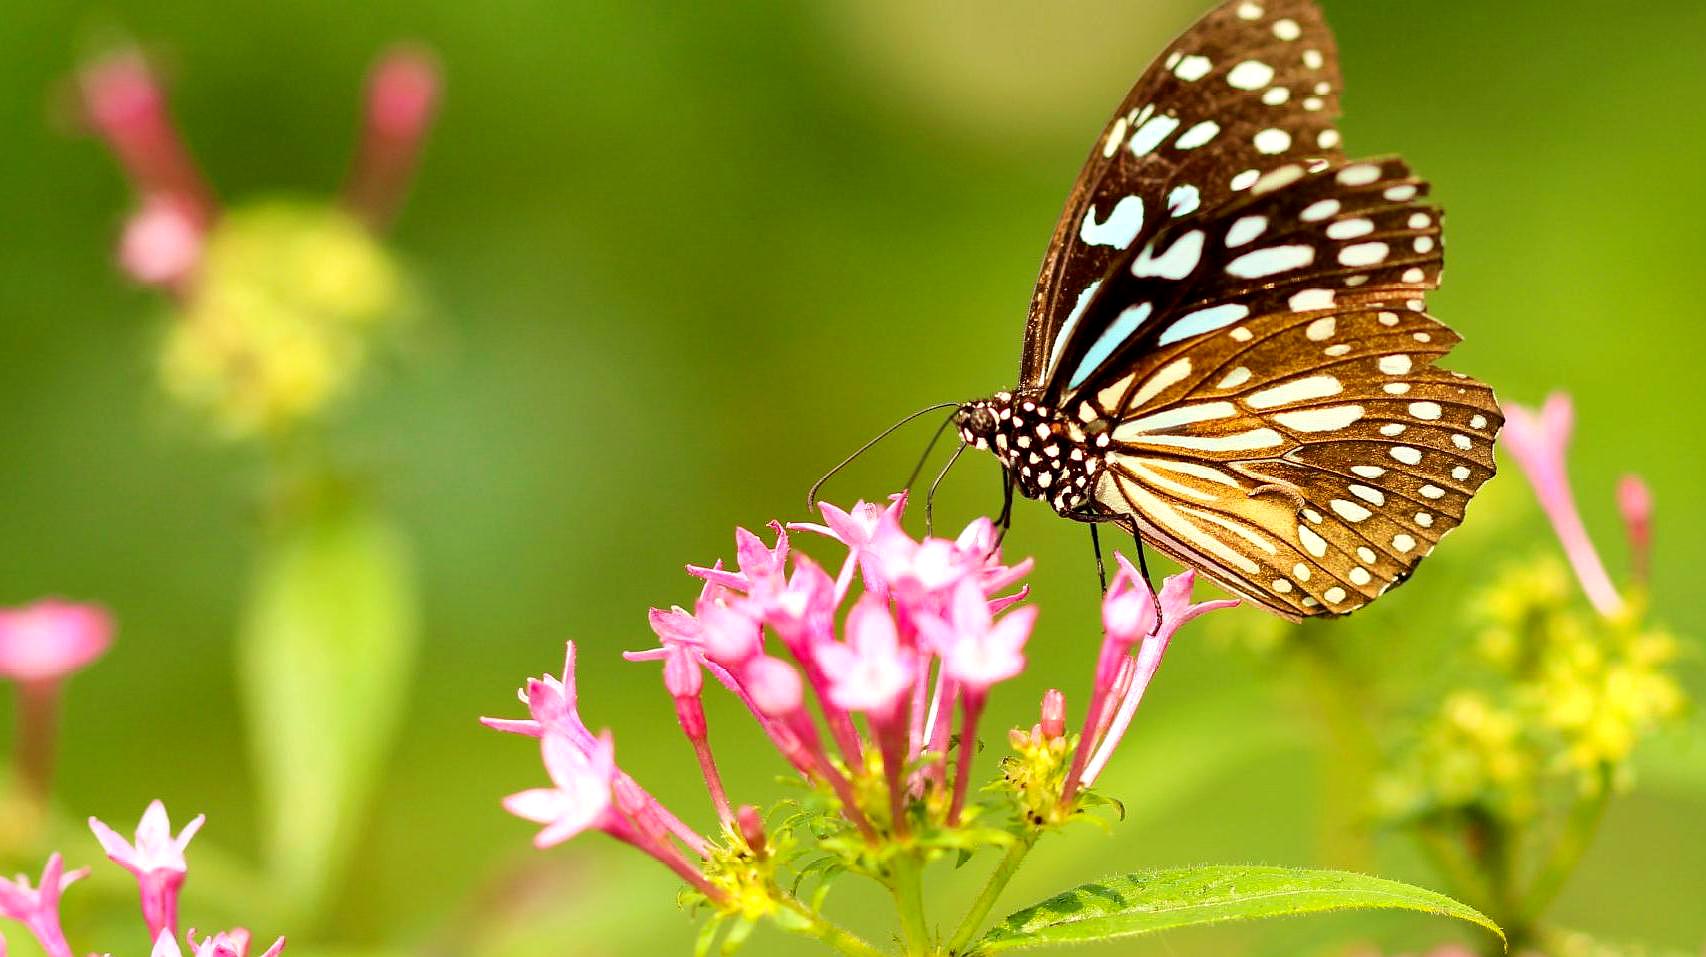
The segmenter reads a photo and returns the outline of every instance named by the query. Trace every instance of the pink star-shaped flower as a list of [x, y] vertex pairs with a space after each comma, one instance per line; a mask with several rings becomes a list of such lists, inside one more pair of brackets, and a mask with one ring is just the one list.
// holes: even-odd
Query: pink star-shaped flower
[[961, 581], [954, 591], [948, 615], [944, 618], [926, 618], [919, 621], [920, 630], [940, 657], [943, 668], [949, 677], [958, 682], [967, 694], [983, 695], [996, 683], [1012, 678], [1022, 672], [1026, 664], [1023, 649], [1035, 623], [1037, 611], [1034, 607], [1021, 608], [995, 620], [982, 590], [976, 582], [968, 579]]
[[889, 713], [912, 685], [915, 674], [915, 652], [901, 645], [896, 624], [885, 603], [874, 594], [866, 593], [847, 615], [845, 642], [825, 642], [816, 649], [817, 664], [829, 680], [828, 696], [836, 706], [845, 710], [879, 714]]
[[544, 764], [554, 787], [527, 790], [505, 798], [503, 805], [512, 814], [545, 826], [534, 839], [538, 848], [547, 848], [563, 842], [586, 830], [603, 826], [611, 819], [612, 788], [616, 775], [612, 738], [607, 732], [594, 739], [590, 748], [583, 748], [563, 734], [547, 731], [541, 745]]
[[47, 860], [38, 887], [32, 887], [26, 875], [19, 875], [13, 880], [0, 879], [0, 915], [23, 923], [50, 957], [71, 957], [71, 950], [64, 937], [59, 915], [59, 903], [63, 890], [90, 873], [86, 867], [66, 873], [61, 855], [54, 853]]
[[166, 809], [161, 801], [155, 800], [146, 809], [136, 830], [134, 846], [96, 818], [89, 818], [89, 826], [111, 860], [130, 871], [138, 879], [142, 909], [151, 935], [176, 933], [178, 899], [187, 871], [184, 850], [203, 824], [206, 818], [198, 814], [174, 839]]

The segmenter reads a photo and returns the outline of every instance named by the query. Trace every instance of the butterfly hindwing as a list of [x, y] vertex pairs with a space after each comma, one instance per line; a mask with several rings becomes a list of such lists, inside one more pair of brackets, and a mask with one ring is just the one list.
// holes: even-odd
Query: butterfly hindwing
[[1234, 0], [1214, 10], [1168, 47], [1127, 95], [1097, 141], [1069, 197], [1045, 259], [1034, 295], [1022, 353], [1021, 387], [1037, 386], [1044, 378], [1053, 348], [1075, 321], [1074, 309], [1114, 262], [1175, 217], [1219, 206], [1268, 170], [1299, 161], [1342, 159], [1336, 128], [1340, 82], [1334, 40], [1312, 0]]

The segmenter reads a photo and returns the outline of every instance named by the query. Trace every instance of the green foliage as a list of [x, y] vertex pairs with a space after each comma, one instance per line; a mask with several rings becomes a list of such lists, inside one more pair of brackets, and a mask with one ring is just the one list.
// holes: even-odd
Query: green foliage
[[407, 550], [398, 532], [374, 508], [348, 493], [320, 491], [287, 509], [266, 540], [239, 645], [243, 684], [263, 805], [267, 864], [287, 911], [280, 924], [307, 927], [333, 893], [353, 851], [405, 702], [417, 636], [415, 596]]
[[1008, 916], [976, 942], [966, 953], [976, 955], [1046, 946], [1078, 944], [1136, 936], [1169, 929], [1273, 917], [1348, 910], [1406, 910], [1441, 915], [1475, 924], [1504, 937], [1497, 925], [1476, 910], [1443, 895], [1406, 884], [1349, 872], [1298, 869], [1250, 865], [1214, 865], [1138, 872], [1082, 885]]

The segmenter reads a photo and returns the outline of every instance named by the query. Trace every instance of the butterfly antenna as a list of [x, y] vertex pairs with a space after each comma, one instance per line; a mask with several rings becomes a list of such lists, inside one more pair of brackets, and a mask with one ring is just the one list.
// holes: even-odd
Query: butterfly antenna
[[928, 537], [933, 532], [933, 505], [937, 490], [968, 446], [962, 442], [957, 448], [932, 482], [926, 497], [925, 522], [925, 533]]
[[929, 406], [907, 415], [865, 443], [822, 476], [812, 485], [808, 493], [808, 510], [815, 509], [820, 491], [824, 484], [861, 456], [897, 430], [924, 415], [952, 407], [956, 407], [961, 403], [955, 402], [946, 402]]

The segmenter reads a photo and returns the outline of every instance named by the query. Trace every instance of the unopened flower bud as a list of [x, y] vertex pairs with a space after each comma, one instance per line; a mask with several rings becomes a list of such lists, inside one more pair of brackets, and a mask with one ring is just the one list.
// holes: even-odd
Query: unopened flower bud
[[763, 858], [767, 853], [766, 836], [763, 817], [755, 806], [749, 804], [740, 806], [736, 813], [736, 822], [742, 838], [755, 855]]
[[1640, 477], [1632, 474], [1621, 477], [1617, 487], [1617, 499], [1619, 510], [1625, 523], [1630, 543], [1634, 577], [1639, 582], [1644, 582], [1648, 577], [1651, 542], [1651, 519], [1653, 504], [1649, 488]]
[[1066, 704], [1064, 695], [1059, 689], [1049, 689], [1042, 698], [1040, 730], [1046, 740], [1055, 740], [1063, 737], [1065, 732]]
[[800, 708], [803, 700], [803, 684], [797, 672], [784, 661], [770, 656], [759, 656], [748, 662], [742, 673], [742, 679], [756, 706], [765, 716], [776, 717], [790, 714]]
[[707, 735], [707, 725], [701, 699], [683, 696], [675, 699], [677, 717], [685, 735], [692, 741], [702, 741]]

